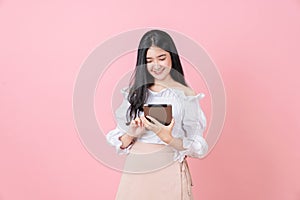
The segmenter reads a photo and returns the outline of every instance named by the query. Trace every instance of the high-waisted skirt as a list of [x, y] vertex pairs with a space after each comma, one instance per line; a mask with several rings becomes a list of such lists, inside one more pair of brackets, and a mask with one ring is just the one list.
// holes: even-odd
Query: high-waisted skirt
[[185, 158], [181, 164], [179, 161], [173, 161], [174, 152], [172, 147], [160, 144], [152, 144], [140, 142], [135, 142], [126, 158], [125, 164], [123, 172], [116, 196], [116, 200], [193, 200], [192, 187], [192, 181], [191, 176], [186, 158]]

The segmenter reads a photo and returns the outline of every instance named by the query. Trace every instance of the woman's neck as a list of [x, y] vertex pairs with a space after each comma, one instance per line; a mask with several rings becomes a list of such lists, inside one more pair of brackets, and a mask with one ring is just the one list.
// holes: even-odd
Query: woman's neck
[[152, 87], [158, 88], [161, 89], [170, 87], [174, 87], [177, 83], [170, 75], [165, 78], [166, 79], [161, 80], [155, 79], [154, 81], [154, 85]]

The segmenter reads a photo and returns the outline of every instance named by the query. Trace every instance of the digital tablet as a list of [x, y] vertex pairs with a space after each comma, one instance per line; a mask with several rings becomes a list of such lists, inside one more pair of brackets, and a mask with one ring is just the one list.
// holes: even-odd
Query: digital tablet
[[[165, 125], [169, 125], [171, 123], [172, 117], [172, 105], [170, 104], [144, 104], [143, 108], [144, 110], [144, 116], [146, 116], [148, 115], [156, 119], [161, 123]], [[145, 117], [151, 122], [152, 122], [149, 118]]]

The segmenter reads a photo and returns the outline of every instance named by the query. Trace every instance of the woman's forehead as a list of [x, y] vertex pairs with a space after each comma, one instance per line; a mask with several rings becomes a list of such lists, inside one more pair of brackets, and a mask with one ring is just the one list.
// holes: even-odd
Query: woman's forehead
[[168, 53], [168, 52], [160, 48], [155, 46], [151, 46], [148, 50], [147, 53], [147, 57], [156, 57], [161, 55], [164, 54]]

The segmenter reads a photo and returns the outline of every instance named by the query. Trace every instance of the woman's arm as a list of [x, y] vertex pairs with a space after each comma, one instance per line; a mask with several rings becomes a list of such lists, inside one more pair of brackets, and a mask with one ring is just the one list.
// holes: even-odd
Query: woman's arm
[[127, 133], [129, 128], [126, 124], [126, 112], [130, 105], [130, 104], [127, 99], [128, 94], [129, 93], [125, 91], [125, 87], [121, 91], [121, 92], [123, 96], [123, 100], [121, 104], [115, 112], [116, 119], [117, 123], [117, 127], [109, 132], [106, 136], [107, 142], [111, 145], [115, 147], [117, 153], [120, 154], [128, 154], [132, 141], [130, 137], [125, 133]]
[[166, 143], [171, 146], [180, 151], [183, 150], [187, 150], [183, 147], [183, 143], [182, 139], [178, 138], [175, 138], [173, 137], [168, 141]]
[[122, 143], [123, 144], [119, 147], [122, 149], [125, 149], [126, 148], [130, 145], [135, 141], [135, 138], [134, 137], [129, 135], [126, 133], [125, 134], [119, 137], [119, 139]]
[[163, 125], [154, 118], [150, 116], [146, 116], [151, 119], [155, 124], [153, 124], [147, 120], [143, 115], [141, 118], [146, 128], [152, 131], [164, 142], [178, 150], [186, 150], [183, 146], [183, 140], [179, 138], [174, 138], [172, 135], [172, 130], [174, 126], [175, 120], [174, 122], [174, 117], [171, 122], [168, 126], [165, 126]]

